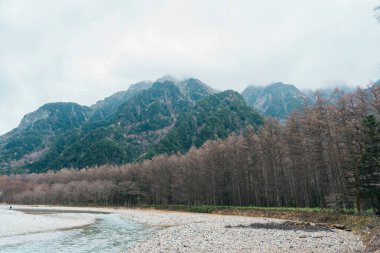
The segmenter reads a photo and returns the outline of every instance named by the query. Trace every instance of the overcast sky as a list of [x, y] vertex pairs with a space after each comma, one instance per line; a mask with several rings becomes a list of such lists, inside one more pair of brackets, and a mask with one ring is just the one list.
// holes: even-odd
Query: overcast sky
[[0, 0], [0, 135], [17, 126], [23, 115], [36, 109], [46, 102], [69, 101], [89, 105], [117, 91], [126, 90], [130, 84], [142, 80], [152, 80], [168, 73], [178, 78], [195, 77], [217, 89], [233, 89], [241, 91], [249, 84], [261, 85], [276, 81], [291, 83], [302, 89], [346, 83], [353, 86], [366, 84], [380, 78], [380, 25], [374, 17], [373, 8], [379, 4], [380, 0], [250, 0], [210, 1], [202, 0], [56, 0]]

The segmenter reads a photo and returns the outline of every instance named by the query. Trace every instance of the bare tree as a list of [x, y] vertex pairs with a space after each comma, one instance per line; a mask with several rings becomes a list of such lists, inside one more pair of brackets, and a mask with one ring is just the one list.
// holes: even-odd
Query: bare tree
[[233, 135], [224, 140], [207, 141], [201, 148], [192, 148], [186, 155], [161, 155], [141, 163], [118, 166], [107, 165], [80, 170], [68, 169], [40, 174], [0, 176], [0, 201], [34, 204], [94, 205], [175, 204], [198, 205], [234, 205], [324, 207], [356, 207], [359, 211], [365, 208], [378, 208], [380, 201], [374, 191], [378, 191], [380, 177], [379, 166], [380, 132], [379, 86], [375, 85], [368, 89], [358, 89], [354, 94], [344, 94], [341, 90], [336, 90], [331, 101], [316, 93], [317, 101], [314, 106], [306, 105], [302, 113], [293, 113], [284, 123], [268, 118], [259, 132], [250, 131], [242, 135]]

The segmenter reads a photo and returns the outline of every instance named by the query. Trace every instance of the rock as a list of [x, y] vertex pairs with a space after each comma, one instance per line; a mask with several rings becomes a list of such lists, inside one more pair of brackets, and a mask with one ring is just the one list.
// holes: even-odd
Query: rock
[[337, 224], [333, 224], [332, 227], [337, 229], [344, 230], [346, 229], [346, 226], [345, 225]]
[[331, 226], [327, 223], [316, 223], [317, 226], [325, 227], [329, 227]]

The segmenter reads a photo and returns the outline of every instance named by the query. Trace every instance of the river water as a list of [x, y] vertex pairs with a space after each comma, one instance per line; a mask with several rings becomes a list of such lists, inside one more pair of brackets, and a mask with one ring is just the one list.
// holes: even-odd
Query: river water
[[77, 228], [58, 230], [46, 232], [28, 233], [19, 235], [7, 236], [0, 236], [0, 253], [11, 252], [21, 253], [42, 252], [89, 252], [93, 253], [124, 252], [137, 241], [145, 238], [154, 232], [149, 227], [123, 218], [120, 214], [115, 213], [107, 214], [97, 213], [99, 214], [90, 214], [95, 216], [97, 222], [83, 227]]

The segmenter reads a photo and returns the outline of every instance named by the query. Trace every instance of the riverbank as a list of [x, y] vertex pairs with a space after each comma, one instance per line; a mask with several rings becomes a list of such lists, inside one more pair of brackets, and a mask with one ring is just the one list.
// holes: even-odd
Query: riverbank
[[[29, 211], [44, 210], [91, 212], [118, 213], [126, 219], [138, 222], [153, 228], [155, 232], [144, 240], [136, 242], [127, 252], [254, 252], [364, 252], [364, 246], [360, 237], [348, 231], [333, 229], [312, 224], [303, 225], [287, 222], [279, 219], [259, 217], [248, 217], [232, 215], [207, 214], [179, 212], [157, 210], [113, 208], [62, 207], [44, 206], [14, 206], [15, 209], [28, 209]], [[79, 217], [80, 213], [67, 213], [63, 215], [71, 215]]]
[[365, 246], [365, 252], [373, 252], [380, 249], [380, 218], [368, 212], [364, 215], [355, 215], [355, 210], [345, 210], [337, 211], [332, 209], [310, 208], [262, 207], [248, 207], [220, 206], [182, 206], [178, 205], [156, 206], [153, 205], [149, 206], [144, 206], [144, 209], [153, 210], [163, 210], [188, 212], [205, 213], [227, 215], [253, 217], [271, 218], [294, 221], [299, 224], [316, 224], [328, 228], [338, 228], [343, 230], [350, 231], [359, 236], [362, 240]]
[[364, 252], [364, 246], [359, 236], [355, 235], [350, 232], [317, 226], [300, 226], [296, 224], [277, 219], [234, 216], [209, 214], [183, 213], [159, 211], [146, 211], [140, 212], [133, 210], [129, 210], [125, 212], [125, 217], [142, 223], [151, 226], [155, 226], [161, 229], [151, 237], [144, 241], [138, 243], [128, 251], [132, 253], [136, 252]]

